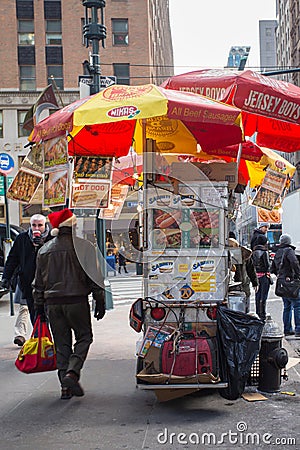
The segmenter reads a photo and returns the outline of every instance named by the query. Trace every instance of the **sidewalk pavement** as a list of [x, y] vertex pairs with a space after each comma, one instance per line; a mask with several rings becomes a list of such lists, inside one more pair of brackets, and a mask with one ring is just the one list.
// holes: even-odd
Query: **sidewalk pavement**
[[[9, 301], [0, 301], [0, 367], [1, 381], [0, 388], [1, 450], [44, 450], [80, 450], [84, 449], [119, 450], [123, 449], [136, 450], [148, 449], [157, 450], [166, 446], [158, 445], [157, 435], [167, 428], [171, 432], [201, 433], [217, 433], [230, 430], [236, 431], [237, 424], [244, 422], [250, 432], [280, 434], [284, 436], [298, 436], [297, 403], [299, 406], [299, 373], [295, 367], [289, 371], [289, 380], [282, 383], [281, 390], [296, 392], [296, 397], [273, 394], [268, 395], [268, 401], [252, 403], [240, 399], [234, 402], [223, 399], [216, 391], [208, 390], [170, 402], [159, 404], [153, 392], [136, 389], [135, 382], [135, 346], [140, 335], [134, 332], [128, 325], [129, 306], [119, 306], [107, 313], [104, 319], [98, 322], [92, 318], [94, 339], [82, 373], [81, 381], [85, 391], [85, 396], [66, 401], [60, 400], [60, 391], [56, 373], [52, 372], [28, 375], [19, 372], [13, 365], [19, 350], [12, 342], [14, 317], [9, 316]], [[175, 443], [167, 447], [177, 450], [184, 448], [201, 448], [194, 445], [183, 446]], [[292, 356], [293, 351], [285, 340], [284, 345]], [[259, 447], [250, 445], [246, 448], [253, 449]]]

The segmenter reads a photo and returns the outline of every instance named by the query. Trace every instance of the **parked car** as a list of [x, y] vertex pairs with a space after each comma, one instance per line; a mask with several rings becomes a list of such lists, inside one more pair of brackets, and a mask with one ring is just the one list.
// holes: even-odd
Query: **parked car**
[[[5, 240], [7, 236], [6, 229], [6, 224], [0, 223], [0, 282], [2, 279], [2, 275], [4, 267], [4, 240]], [[15, 240], [19, 233], [20, 233], [26, 230], [16, 225], [10, 225], [10, 228], [11, 238], [14, 242]], [[3, 289], [0, 285], [0, 298], [2, 298], [8, 291], [7, 289]]]

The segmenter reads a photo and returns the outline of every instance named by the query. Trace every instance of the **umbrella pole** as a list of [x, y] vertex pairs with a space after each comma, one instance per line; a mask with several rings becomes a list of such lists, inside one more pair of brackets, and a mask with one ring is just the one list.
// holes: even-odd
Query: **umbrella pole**
[[237, 161], [236, 174], [236, 178], [238, 184], [238, 176], [240, 163], [242, 151], [242, 142], [241, 144], [240, 142], [238, 151], [237, 156]]

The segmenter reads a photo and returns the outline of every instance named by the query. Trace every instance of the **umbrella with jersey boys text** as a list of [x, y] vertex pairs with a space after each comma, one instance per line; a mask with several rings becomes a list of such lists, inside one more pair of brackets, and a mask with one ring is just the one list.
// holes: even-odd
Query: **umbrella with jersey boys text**
[[163, 83], [165, 88], [201, 94], [228, 104], [234, 105], [242, 110], [242, 118], [245, 136], [251, 136], [256, 132], [256, 144], [285, 152], [296, 152], [300, 147], [300, 88], [292, 84], [272, 78], [250, 70], [236, 72], [227, 70], [205, 69], [173, 76]]

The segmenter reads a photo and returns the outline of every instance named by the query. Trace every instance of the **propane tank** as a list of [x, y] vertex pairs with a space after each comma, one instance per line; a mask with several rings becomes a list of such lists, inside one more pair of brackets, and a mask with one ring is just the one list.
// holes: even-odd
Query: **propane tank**
[[282, 341], [283, 335], [277, 324], [272, 318], [270, 314], [267, 314], [265, 323], [262, 334], [261, 343], [261, 347], [259, 355], [259, 377], [258, 390], [272, 393], [280, 391], [281, 377], [281, 372], [288, 362], [288, 354], [286, 349], [282, 348]]

